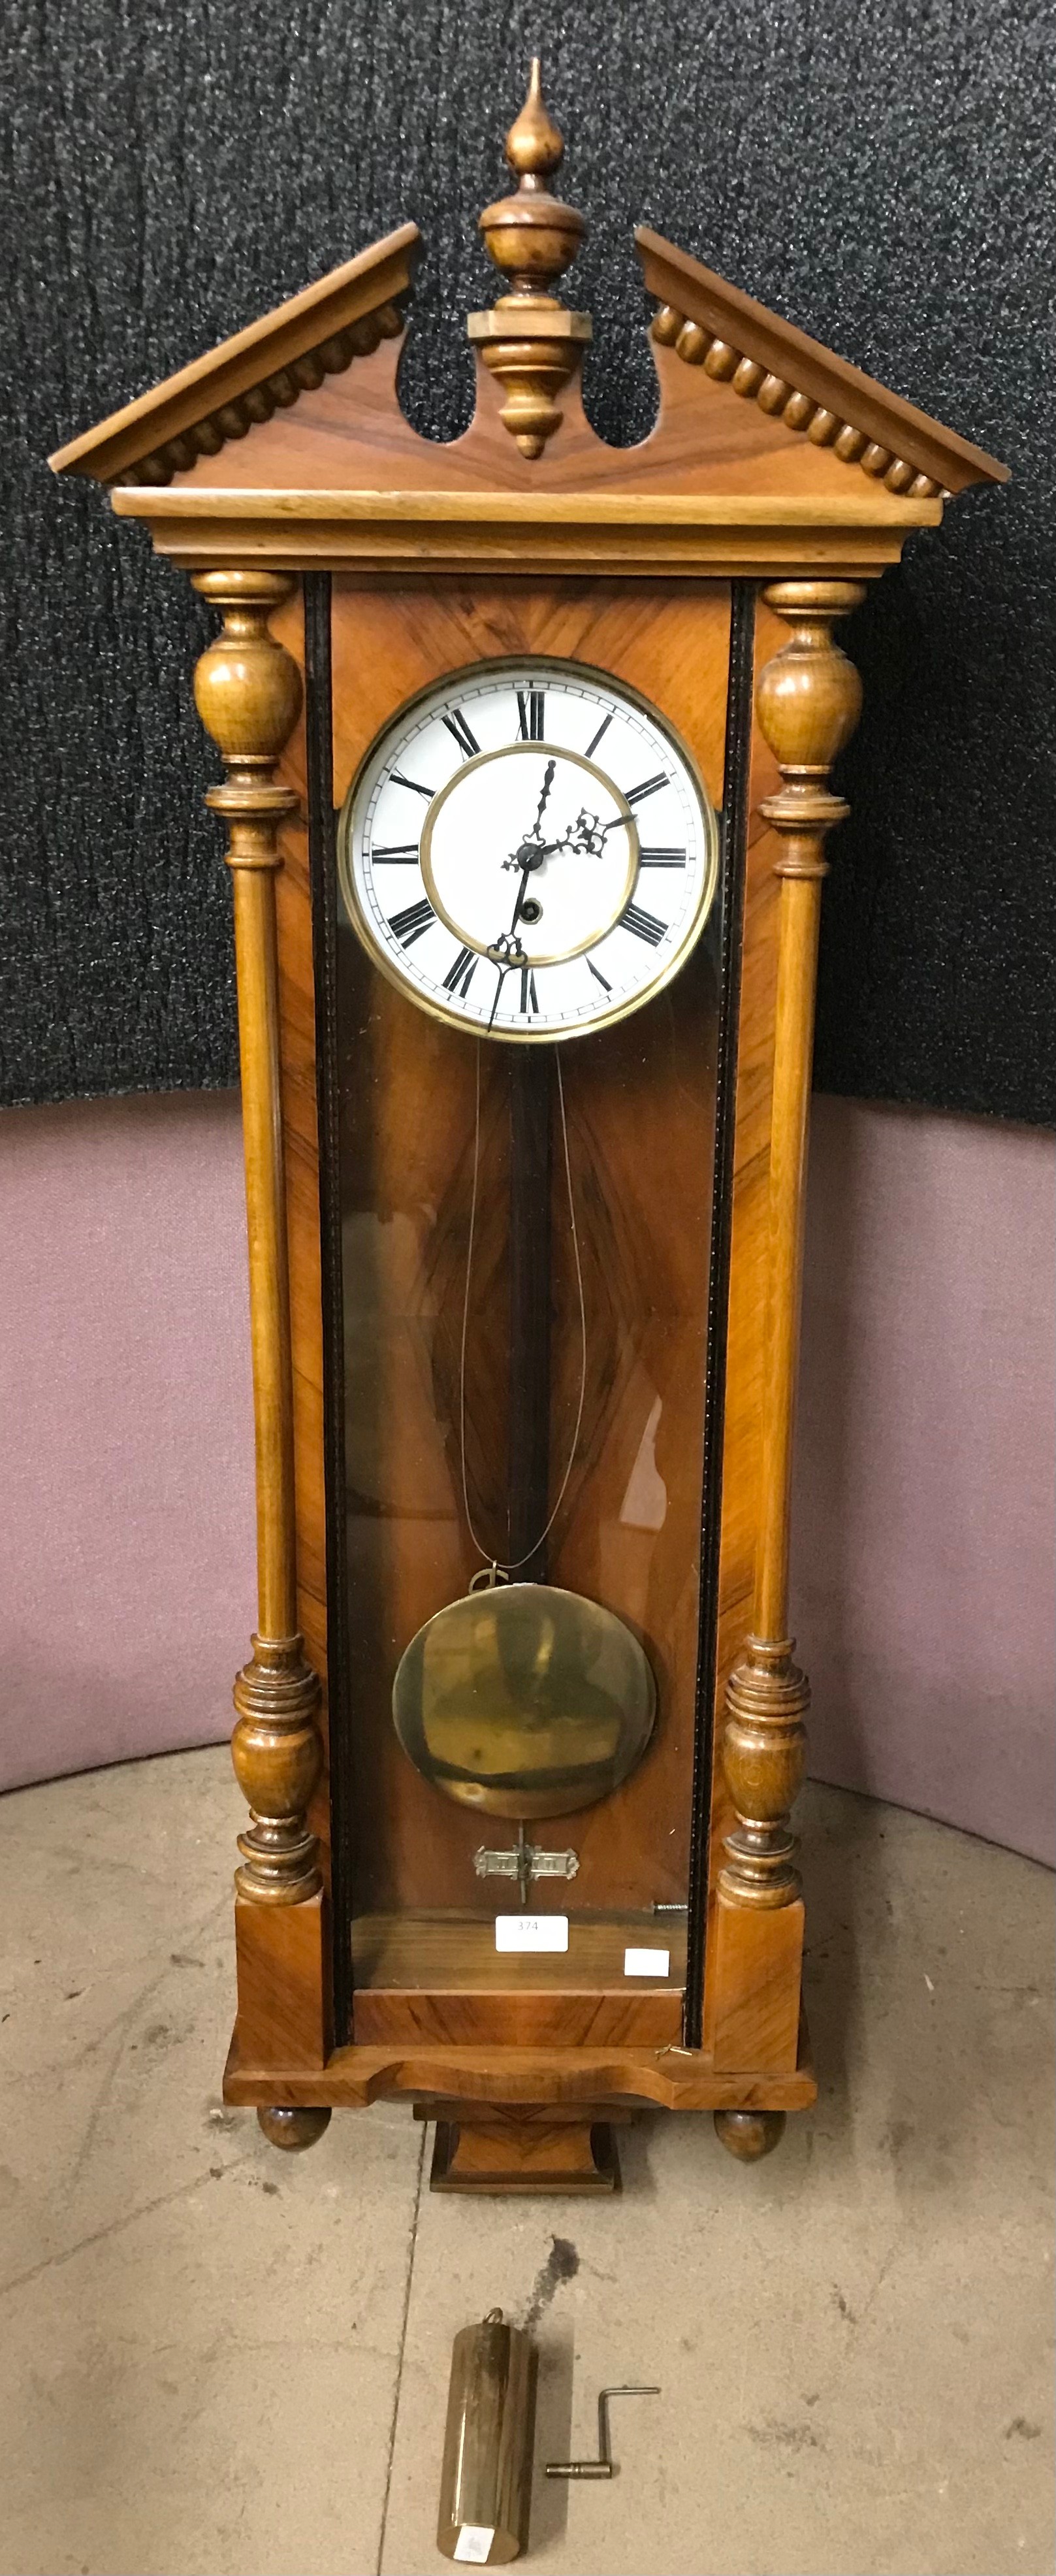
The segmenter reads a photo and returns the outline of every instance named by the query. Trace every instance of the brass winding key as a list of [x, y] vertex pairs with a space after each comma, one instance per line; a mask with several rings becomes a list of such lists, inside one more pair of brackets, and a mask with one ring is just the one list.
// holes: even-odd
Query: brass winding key
[[612, 2458], [609, 2416], [609, 2402], [614, 2396], [660, 2394], [661, 2390], [657, 2386], [622, 2385], [601, 2389], [598, 2399], [598, 2458], [546, 2463], [546, 2477], [558, 2479], [611, 2479], [615, 2473], [615, 2465]]

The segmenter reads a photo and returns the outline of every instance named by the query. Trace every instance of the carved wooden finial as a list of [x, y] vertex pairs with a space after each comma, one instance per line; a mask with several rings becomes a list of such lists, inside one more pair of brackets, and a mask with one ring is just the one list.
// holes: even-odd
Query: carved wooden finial
[[491, 257], [508, 282], [492, 311], [469, 316], [468, 331], [489, 371], [498, 377], [508, 395], [500, 416], [526, 458], [537, 458], [563, 418], [552, 397], [571, 375], [591, 331], [588, 315], [569, 312], [551, 289], [576, 256], [587, 227], [578, 211], [550, 194], [546, 182], [563, 160], [564, 142], [543, 101], [539, 60], [534, 58], [525, 105], [506, 136], [506, 158], [520, 181], [516, 192], [485, 208], [479, 226]]
[[524, 106], [506, 135], [505, 148], [507, 160], [527, 186], [538, 186], [540, 176], [548, 175], [559, 167], [564, 153], [564, 139], [548, 113], [542, 93], [540, 58], [534, 57], [531, 64], [529, 86]]

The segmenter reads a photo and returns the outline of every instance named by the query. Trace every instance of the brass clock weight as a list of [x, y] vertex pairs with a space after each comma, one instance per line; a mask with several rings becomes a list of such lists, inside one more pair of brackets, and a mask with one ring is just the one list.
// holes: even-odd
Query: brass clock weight
[[649, 230], [637, 233], [660, 396], [657, 424], [638, 448], [608, 448], [585, 419], [578, 374], [592, 325], [556, 292], [585, 227], [551, 189], [563, 150], [534, 73], [506, 147], [516, 186], [480, 218], [502, 288], [469, 322], [479, 387], [471, 429], [445, 447], [410, 430], [396, 384], [419, 235], [408, 223], [59, 452], [53, 466], [99, 479], [224, 620], [195, 673], [197, 705], [226, 772], [207, 800], [226, 829], [234, 893], [257, 1447], [259, 1628], [235, 1688], [234, 1765], [250, 1806], [236, 1882], [238, 2013], [224, 2087], [284, 2147], [310, 2144], [335, 2109], [402, 2095], [438, 2127], [433, 2186], [464, 2191], [612, 2189], [615, 2128], [640, 2106], [709, 2110], [734, 2155], [764, 2155], [816, 2091], [800, 1998], [804, 1913], [790, 1813], [803, 1769], [808, 1687], [788, 1633], [788, 1522], [816, 950], [826, 837], [846, 812], [829, 774], [857, 719], [861, 688], [833, 630], [956, 492], [1006, 470]]

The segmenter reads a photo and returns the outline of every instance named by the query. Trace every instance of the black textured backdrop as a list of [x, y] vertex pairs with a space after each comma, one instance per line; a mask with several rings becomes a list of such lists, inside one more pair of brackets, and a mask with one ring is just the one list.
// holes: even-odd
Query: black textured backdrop
[[500, 12], [411, 0], [16, 0], [3, 43], [12, 283], [2, 302], [16, 418], [1, 451], [16, 472], [5, 546], [4, 960], [0, 1096], [13, 1100], [228, 1083], [236, 1073], [228, 890], [214, 830], [197, 803], [212, 768], [189, 703], [189, 672], [207, 625], [183, 578], [154, 561], [141, 531], [117, 527], [94, 489], [55, 486], [41, 462], [48, 450], [408, 216], [428, 235], [404, 393], [418, 427], [448, 435], [466, 420], [470, 384], [463, 314], [490, 294], [474, 220], [501, 180], [499, 145], [536, 46], [568, 148], [565, 184], [592, 224], [573, 290], [596, 318], [587, 397], [599, 430], [626, 441], [648, 426], [653, 395], [630, 227], [642, 218], [1012, 465], [1012, 489], [965, 497], [873, 592], [848, 634], [867, 683], [867, 715], [842, 771], [854, 818], [833, 842], [821, 978], [817, 1079], [831, 1089], [1038, 1120], [1052, 1116], [1051, 922], [1052, 750], [1056, 704], [1052, 361], [1047, 308], [1053, 259], [1052, 8], [1043, 0], [715, 0], [705, 9], [680, 0], [513, 0]]

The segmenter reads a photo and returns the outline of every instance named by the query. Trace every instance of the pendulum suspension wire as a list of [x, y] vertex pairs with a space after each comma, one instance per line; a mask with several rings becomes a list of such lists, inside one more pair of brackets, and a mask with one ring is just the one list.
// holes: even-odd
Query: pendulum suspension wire
[[472, 1185], [460, 1351], [459, 1433], [462, 1494], [467, 1525], [474, 1548], [484, 1564], [491, 1567], [495, 1576], [515, 1574], [539, 1552], [549, 1535], [565, 1497], [577, 1453], [585, 1403], [587, 1352], [585, 1294], [572, 1177], [568, 1129], [560, 1053], [555, 1053], [556, 1075], [571, 1238], [576, 1276], [580, 1333], [580, 1376], [577, 1409], [567, 1463], [549, 1518], [531, 1547], [510, 1564], [505, 1564], [482, 1544], [474, 1524], [469, 1498], [466, 1456], [466, 1364], [479, 1179], [481, 1116], [481, 1041], [477, 1043], [476, 1058], [475, 1111]]

